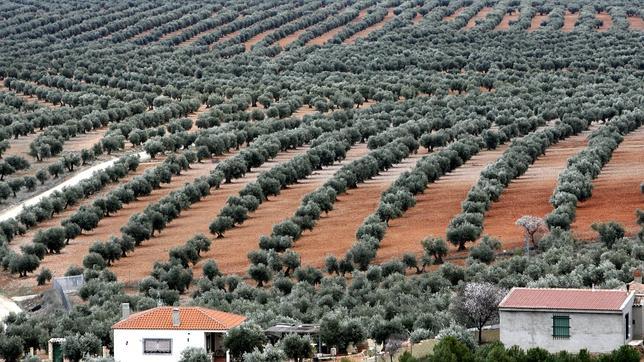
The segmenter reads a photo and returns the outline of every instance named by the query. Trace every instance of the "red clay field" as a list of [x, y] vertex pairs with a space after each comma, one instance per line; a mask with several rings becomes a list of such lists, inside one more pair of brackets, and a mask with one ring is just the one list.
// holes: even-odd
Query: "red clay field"
[[637, 208], [644, 209], [644, 195], [640, 191], [640, 185], [644, 178], [644, 128], [640, 128], [625, 136], [624, 140], [614, 152], [612, 158], [603, 168], [600, 174], [593, 182], [593, 188], [592, 197], [588, 200], [578, 204], [575, 222], [572, 226], [575, 235], [581, 239], [588, 240], [596, 237], [596, 233], [591, 229], [591, 225], [596, 222], [616, 221], [624, 225], [629, 235], [635, 235], [639, 230], [636, 220], [635, 212]]
[[568, 11], [566, 11], [564, 15], [564, 24], [562, 28], [563, 33], [564, 32], [571, 32], [574, 28], [578, 18], [579, 18], [579, 13], [577, 12], [573, 14]]
[[477, 14], [471, 18], [465, 26], [465, 29], [468, 30], [472, 29], [477, 25], [477, 21], [485, 19], [485, 17], [494, 9], [491, 7], [483, 7]]
[[540, 15], [536, 14], [531, 20], [531, 24], [529, 28], [528, 27], [528, 32], [532, 32], [537, 30], [541, 27], [541, 23], [549, 19], [549, 15]]
[[366, 37], [371, 33], [384, 27], [385, 23], [389, 21], [395, 16], [394, 11], [391, 7], [383, 20], [368, 27], [360, 31], [343, 41], [343, 44], [355, 44], [358, 38], [362, 38]]
[[324, 258], [328, 255], [334, 255], [340, 259], [350, 249], [356, 239], [355, 234], [357, 229], [368, 215], [376, 211], [379, 201], [380, 194], [387, 189], [390, 185], [400, 174], [413, 168], [416, 162], [425, 154], [420, 152], [412, 155], [390, 169], [371, 179], [344, 194], [340, 195], [334, 205], [334, 209], [327, 214], [322, 216], [313, 230], [304, 232], [302, 236], [295, 244], [294, 249], [301, 257], [302, 265], [311, 265], [319, 267], [324, 265]]
[[381, 242], [377, 257], [378, 263], [394, 258], [399, 257], [406, 252], [422, 253], [421, 239], [431, 236], [445, 238], [445, 233], [450, 220], [461, 211], [461, 204], [470, 189], [477, 181], [482, 170], [501, 156], [508, 144], [500, 146], [494, 150], [483, 150], [462, 165], [433, 183], [429, 184], [423, 194], [416, 195], [416, 205], [408, 210], [402, 217], [391, 220], [384, 238]]
[[512, 22], [517, 21], [520, 17], [520, 13], [517, 11], [513, 11], [515, 12], [505, 14], [502, 20], [497, 26], [494, 30], [508, 30], [510, 26], [510, 22]]
[[552, 205], [548, 202], [557, 183], [559, 173], [566, 167], [568, 158], [581, 151], [587, 144], [587, 137], [591, 131], [585, 131], [578, 135], [572, 136], [549, 147], [544, 155], [538, 158], [523, 175], [516, 179], [504, 190], [498, 202], [494, 202], [485, 216], [483, 233], [501, 240], [505, 249], [523, 246], [523, 234], [521, 229], [515, 225], [516, 220], [525, 215], [533, 215], [539, 217], [543, 217], [552, 211]]

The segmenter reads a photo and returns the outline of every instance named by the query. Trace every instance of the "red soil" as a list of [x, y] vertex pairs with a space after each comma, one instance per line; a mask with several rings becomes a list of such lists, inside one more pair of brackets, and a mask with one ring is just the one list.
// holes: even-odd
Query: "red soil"
[[362, 20], [366, 16], [369, 9], [362, 9], [356, 18], [347, 24], [330, 30], [323, 34], [317, 37], [312, 39], [305, 44], [307, 45], [324, 45], [327, 41], [331, 39], [341, 32], [345, 26], [356, 23]]
[[304, 28], [304, 29], [299, 30], [283, 38], [278, 40], [277, 42], [281, 48], [284, 48], [290, 44], [295, 41], [304, 33], [308, 30], [308, 28]]
[[531, 21], [531, 25], [528, 30], [528, 32], [532, 32], [535, 31], [540, 28], [542, 22], [547, 20], [549, 19], [549, 15], [538, 15], [538, 14], [533, 17]]
[[496, 26], [495, 30], [508, 30], [510, 26], [510, 22], [512, 22], [516, 21], [520, 18], [520, 14], [517, 10], [512, 13], [506, 13], [503, 18], [501, 22]]
[[462, 7], [458, 9], [455, 12], [450, 15], [443, 18], [443, 21], [452, 21], [460, 15], [466, 10], [466, 7]]
[[[198, 39], [203, 36], [209, 33], [216, 31], [216, 29], [209, 29], [202, 32], [196, 34], [192, 37], [177, 45], [181, 47], [182, 47], [190, 45], [194, 43]], [[236, 18], [231, 21], [238, 19]]]
[[416, 13], [416, 14], [412, 20], [412, 23], [415, 24], [419, 23], [423, 19], [423, 15], [420, 13]]
[[471, 18], [470, 19], [466, 25], [465, 28], [467, 30], [473, 29], [477, 24], [477, 20], [481, 20], [485, 18], [493, 9], [492, 7], [483, 7], [477, 14]]
[[500, 239], [506, 249], [523, 246], [523, 234], [521, 229], [515, 225], [516, 220], [525, 215], [531, 215], [543, 217], [553, 210], [549, 200], [557, 184], [559, 173], [566, 168], [568, 158], [580, 152], [587, 144], [587, 137], [591, 131], [589, 130], [568, 138], [549, 147], [544, 155], [538, 158], [523, 175], [513, 181], [503, 192], [499, 200], [493, 204], [485, 216], [483, 233]]
[[324, 266], [324, 260], [327, 255], [334, 255], [339, 258], [344, 257], [345, 253], [351, 248], [356, 239], [355, 235], [356, 231], [366, 217], [375, 211], [379, 203], [380, 195], [385, 190], [405, 171], [411, 170], [417, 162], [425, 153], [420, 152], [407, 158], [387, 171], [362, 184], [344, 194], [340, 195], [334, 205], [334, 209], [327, 215], [323, 215], [313, 230], [305, 232], [301, 238], [295, 243], [294, 250], [301, 255], [302, 265], [312, 265], [318, 267]]
[[603, 32], [604, 32], [610, 29], [612, 25], [612, 18], [608, 13], [604, 12], [599, 12], [601, 13], [596, 14], [596, 18], [602, 21], [602, 26], [598, 28], [598, 31]]
[[641, 17], [633, 16], [628, 16], [627, 19], [629, 23], [630, 29], [640, 31], [644, 31], [644, 22]]
[[221, 44], [235, 37], [240, 34], [242, 29], [230, 33], [223, 36], [217, 41], [212, 44], [209, 45], [209, 49], [212, 50], [217, 44]]
[[378, 22], [356, 33], [349, 38], [344, 40], [342, 44], [346, 44], [350, 45], [355, 44], [358, 38], [365, 38], [371, 33], [384, 27], [385, 23], [389, 21], [395, 16], [394, 11], [391, 7], [385, 16], [382, 21]]
[[640, 191], [640, 184], [644, 179], [644, 127], [639, 129], [625, 136], [624, 140], [614, 152], [612, 158], [604, 167], [601, 173], [593, 182], [593, 195], [589, 200], [579, 203], [577, 208], [576, 219], [572, 226], [575, 236], [585, 240], [594, 238], [598, 235], [591, 229], [591, 225], [596, 222], [616, 221], [624, 225], [629, 236], [636, 234], [640, 229], [636, 222], [635, 210], [639, 208], [644, 210], [644, 195]]
[[421, 240], [429, 236], [433, 236], [445, 238], [446, 229], [451, 219], [461, 212], [461, 203], [466, 197], [470, 189], [478, 180], [483, 169], [500, 157], [507, 148], [508, 143], [493, 150], [480, 152], [463, 165], [452, 172], [445, 175], [436, 182], [428, 185], [424, 193], [416, 196], [416, 205], [408, 210], [402, 217], [390, 221], [385, 237], [381, 242], [377, 257], [377, 262], [382, 262], [400, 256], [406, 252], [413, 252], [417, 254], [422, 254]]
[[[316, 189], [329, 179], [344, 165], [367, 154], [368, 150], [365, 144], [358, 144], [347, 152], [347, 157], [344, 161], [314, 172], [311, 176], [283, 190], [280, 195], [262, 203], [259, 209], [250, 215], [250, 218], [241, 225], [227, 232], [224, 238], [214, 240], [213, 249], [206, 255], [216, 261], [222, 271], [227, 274], [245, 274], [248, 266], [247, 253], [258, 248], [259, 235], [270, 235], [273, 225], [288, 219], [292, 216], [300, 205], [303, 197]], [[204, 260], [192, 269], [195, 275], [200, 275]], [[226, 248], [227, 244], [235, 247]]]
[[[302, 147], [298, 149], [280, 153], [276, 158], [247, 174], [244, 178], [235, 180], [229, 184], [223, 184], [219, 190], [211, 190], [212, 193], [199, 202], [192, 205], [190, 209], [183, 211], [181, 215], [167, 226], [162, 232], [149, 240], [144, 241], [131, 255], [114, 263], [110, 270], [116, 273], [120, 282], [133, 283], [149, 275], [156, 260], [168, 260], [168, 252], [172, 247], [185, 244], [188, 239], [198, 232], [209, 236], [209, 225], [215, 218], [230, 196], [238, 195], [239, 191], [247, 184], [255, 180], [260, 173], [267, 171], [278, 164], [286, 162], [294, 157], [307, 151], [309, 147]], [[221, 244], [215, 241], [209, 252], [204, 254], [205, 257], [211, 257], [222, 251]], [[245, 230], [248, 223], [255, 217], [255, 212], [250, 219], [237, 229]], [[256, 247], [257, 234], [254, 234], [254, 243]], [[218, 239], [228, 242], [228, 232], [225, 239]], [[239, 257], [246, 259], [245, 253]], [[234, 234], [235, 230], [231, 230], [229, 234]], [[230, 248], [236, 252], [237, 248]]]
[[563, 33], [564, 32], [571, 32], [574, 28], [577, 20], [579, 16], [579, 12], [577, 12], [573, 14], [568, 11], [566, 11], [564, 15], [564, 24], [562, 28]]
[[265, 37], [269, 34], [275, 31], [275, 29], [271, 28], [254, 36], [245, 42], [244, 43], [245, 50], [248, 51], [256, 44], [260, 42]]

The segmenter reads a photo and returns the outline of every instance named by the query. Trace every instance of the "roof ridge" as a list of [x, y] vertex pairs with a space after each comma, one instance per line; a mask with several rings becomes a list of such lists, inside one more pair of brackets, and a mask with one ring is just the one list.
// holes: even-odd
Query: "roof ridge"
[[[225, 324], [222, 320], [215, 318], [211, 315], [210, 316], [210, 311], [205, 308], [199, 307], [197, 307], [200, 312], [205, 315], [210, 319], [222, 325], [226, 325]], [[219, 311], [219, 313], [224, 313], [226, 312]]]
[[625, 290], [621, 289], [611, 289], [589, 288], [563, 288], [561, 287], [557, 288], [537, 287], [539, 288], [523, 287], [513, 287], [512, 290], [553, 290], [576, 291], [590, 291], [613, 292], [626, 292]]

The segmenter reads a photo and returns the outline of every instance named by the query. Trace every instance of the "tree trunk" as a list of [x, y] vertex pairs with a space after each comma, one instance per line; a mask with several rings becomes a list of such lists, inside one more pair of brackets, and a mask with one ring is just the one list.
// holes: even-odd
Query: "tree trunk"
[[479, 326], [478, 337], [478, 342], [480, 346], [482, 343], [482, 330], [483, 326], [481, 326], [480, 328]]

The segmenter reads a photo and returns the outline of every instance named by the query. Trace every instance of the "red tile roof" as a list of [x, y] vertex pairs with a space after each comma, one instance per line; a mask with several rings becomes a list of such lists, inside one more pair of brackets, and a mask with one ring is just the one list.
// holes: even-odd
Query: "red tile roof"
[[514, 309], [538, 309], [561, 310], [581, 310], [604, 311], [620, 311], [623, 304], [634, 295], [622, 290], [577, 289], [559, 289], [537, 288], [513, 288], [499, 304], [499, 308]]
[[116, 323], [111, 327], [114, 329], [148, 329], [171, 330], [229, 330], [243, 323], [247, 317], [200, 307], [179, 307], [180, 322], [179, 326], [173, 326], [173, 320], [172, 315], [174, 307], [168, 306], [166, 307], [158, 307], [130, 315], [129, 317]]

